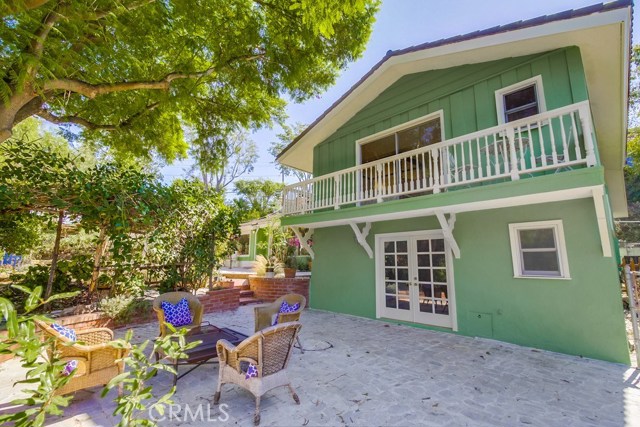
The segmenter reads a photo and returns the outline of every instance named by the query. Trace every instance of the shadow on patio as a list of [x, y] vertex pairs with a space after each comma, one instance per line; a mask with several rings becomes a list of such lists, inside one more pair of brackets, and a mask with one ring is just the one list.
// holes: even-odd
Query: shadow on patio
[[[571, 426], [605, 426], [638, 425], [640, 418], [640, 372], [626, 366], [537, 350], [490, 340], [470, 338], [371, 320], [306, 309], [302, 317], [303, 328], [300, 336], [307, 352], [294, 351], [288, 372], [302, 404], [295, 405], [285, 387], [266, 393], [262, 400], [261, 425], [294, 425], [305, 426], [328, 425], [457, 425], [489, 426], [521, 424]], [[167, 413], [161, 425], [186, 425], [195, 426], [235, 424], [248, 426], [253, 424], [254, 399], [249, 393], [230, 385], [223, 387], [220, 408], [212, 404], [217, 378], [217, 365], [204, 365], [180, 380], [174, 400], [173, 419]], [[100, 387], [79, 392], [63, 418], [50, 420], [49, 426], [112, 426], [118, 421], [112, 416], [114, 391], [105, 399], [99, 399]], [[206, 315], [204, 320], [249, 334], [253, 325], [252, 306], [229, 312]], [[0, 365], [0, 408], [18, 395], [11, 384], [20, 377], [20, 369], [15, 360]], [[136, 341], [157, 335], [157, 325], [153, 323], [134, 328]], [[152, 382], [160, 393], [171, 386], [171, 376], [161, 372]]]

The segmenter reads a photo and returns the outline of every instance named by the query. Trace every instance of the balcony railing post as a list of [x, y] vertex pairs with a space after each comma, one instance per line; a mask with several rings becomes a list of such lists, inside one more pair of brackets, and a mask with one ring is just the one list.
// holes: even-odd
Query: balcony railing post
[[382, 198], [384, 182], [383, 175], [383, 169], [382, 171], [383, 166], [381, 164], [377, 164], [376, 167], [375, 189], [376, 199], [378, 203], [382, 202], [383, 200]]
[[340, 208], [340, 181], [341, 175], [336, 175], [334, 178], [334, 209], [337, 209], [336, 210]]
[[441, 191], [440, 186], [440, 177], [441, 173], [439, 165], [440, 165], [439, 159], [440, 151], [438, 148], [437, 150], [433, 150], [432, 154], [432, 159], [433, 167], [431, 171], [431, 174], [433, 178], [433, 193], [438, 193]]
[[506, 130], [506, 135], [509, 152], [511, 167], [511, 180], [519, 180], [520, 178], [518, 168], [518, 161], [516, 151], [515, 142], [516, 144], [515, 137], [515, 131], [513, 127], [508, 127]]
[[[591, 118], [589, 106], [587, 103], [580, 105], [580, 106], [578, 111], [584, 137], [585, 146], [586, 152], [586, 158], [587, 166], [591, 167], [596, 165], [595, 145], [593, 140], [593, 136], [591, 122]], [[576, 140], [576, 144], [578, 143]]]

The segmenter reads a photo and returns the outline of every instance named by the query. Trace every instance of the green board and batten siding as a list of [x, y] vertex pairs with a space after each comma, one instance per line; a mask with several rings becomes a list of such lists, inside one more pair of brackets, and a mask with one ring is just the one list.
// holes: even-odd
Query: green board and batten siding
[[[619, 286], [616, 282], [616, 257], [603, 258], [598, 233], [583, 231], [597, 229], [596, 217], [592, 199], [571, 201], [457, 214], [455, 236], [461, 251], [461, 258], [453, 260], [453, 266], [459, 334], [485, 337], [527, 346], [628, 364], [629, 358], [622, 312]], [[309, 299], [313, 308], [372, 318], [376, 317], [375, 263], [356, 242], [349, 226], [316, 229], [314, 236], [316, 256]], [[571, 280], [514, 278], [508, 227], [509, 223], [559, 219], [563, 221]], [[440, 229], [435, 216], [373, 223], [367, 242], [374, 248], [376, 234]]]
[[[461, 251], [461, 258], [453, 260], [458, 328], [458, 334], [491, 338], [528, 346], [628, 364], [629, 358], [615, 257], [603, 257], [593, 199], [586, 199], [464, 213], [458, 213], [454, 234]], [[314, 175], [319, 176], [356, 165], [356, 140], [443, 109], [445, 138], [451, 138], [497, 125], [495, 91], [538, 75], [542, 76], [546, 106], [549, 110], [586, 100], [588, 96], [580, 51], [573, 47], [539, 54], [407, 75], [392, 85], [314, 149]], [[310, 307], [371, 318], [376, 317], [375, 260], [368, 257], [348, 226], [316, 228], [314, 235], [315, 260], [310, 292]], [[361, 217], [385, 213], [530, 194], [560, 189], [604, 185], [603, 170], [601, 166], [510, 182], [495, 183], [476, 189], [467, 189], [364, 206], [282, 218], [283, 226]], [[562, 219], [571, 280], [514, 278], [509, 233], [509, 223]], [[376, 234], [441, 229], [434, 216], [392, 221], [374, 222], [366, 240], [374, 248]]]
[[445, 138], [451, 138], [498, 125], [495, 102], [495, 91], [502, 88], [538, 75], [542, 76], [546, 106], [549, 110], [589, 99], [579, 49], [572, 47], [541, 54], [500, 60], [479, 64], [465, 65], [449, 69], [431, 71], [404, 76], [383, 92], [373, 101], [359, 112], [329, 138], [314, 148], [313, 176], [319, 176], [356, 165], [356, 140], [366, 137], [428, 114], [443, 110]]

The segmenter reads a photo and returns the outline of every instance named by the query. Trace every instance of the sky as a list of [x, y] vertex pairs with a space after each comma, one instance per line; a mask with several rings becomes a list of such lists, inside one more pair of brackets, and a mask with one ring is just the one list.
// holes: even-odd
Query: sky
[[[301, 123], [310, 124], [365, 74], [390, 50], [402, 49], [414, 45], [437, 40], [509, 23], [600, 3], [596, 0], [396, 0], [383, 0], [366, 49], [362, 57], [348, 66], [337, 79], [335, 84], [324, 93], [301, 104], [290, 103], [287, 108], [288, 124]], [[267, 151], [271, 143], [281, 131], [278, 125], [271, 129], [262, 129], [253, 133], [252, 138], [257, 144], [260, 156], [255, 165], [254, 171], [242, 177], [242, 179], [254, 179], [263, 178], [280, 181], [282, 178], [274, 164], [274, 159]], [[163, 168], [161, 171], [166, 181], [185, 176], [192, 162], [185, 160]], [[634, 23], [640, 23], [637, 6], [633, 18]], [[634, 45], [638, 42], [635, 30], [633, 39]], [[233, 197], [231, 190], [227, 196]]]

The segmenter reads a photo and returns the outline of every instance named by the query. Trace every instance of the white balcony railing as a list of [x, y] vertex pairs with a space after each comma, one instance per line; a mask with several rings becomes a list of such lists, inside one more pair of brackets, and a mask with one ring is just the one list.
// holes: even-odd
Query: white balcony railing
[[285, 188], [283, 195], [283, 214], [299, 214], [321, 209], [349, 206], [369, 202], [378, 202], [403, 196], [429, 194], [489, 181], [515, 180], [550, 171], [558, 171], [596, 165], [596, 159], [589, 102], [586, 101], [455, 138], [400, 154], [314, 178]]

